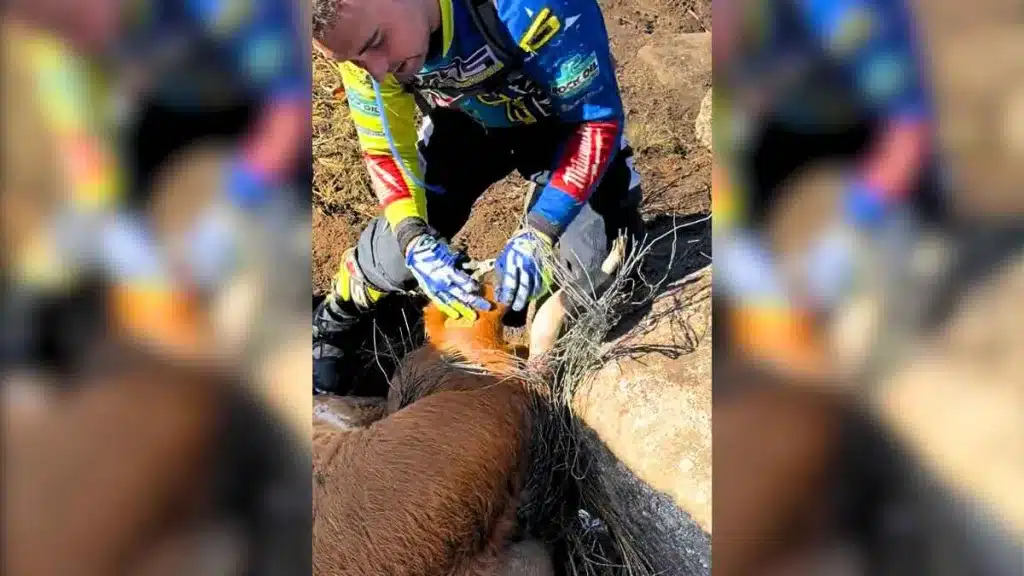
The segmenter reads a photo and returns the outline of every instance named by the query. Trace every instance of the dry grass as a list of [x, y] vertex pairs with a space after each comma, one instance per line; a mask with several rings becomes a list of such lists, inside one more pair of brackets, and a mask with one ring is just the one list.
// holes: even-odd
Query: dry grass
[[313, 201], [315, 207], [329, 214], [344, 211], [357, 214], [367, 220], [377, 215], [378, 207], [361, 156], [357, 136], [341, 86], [340, 75], [328, 61], [314, 51], [312, 96], [313, 102], [312, 128], [314, 167]]

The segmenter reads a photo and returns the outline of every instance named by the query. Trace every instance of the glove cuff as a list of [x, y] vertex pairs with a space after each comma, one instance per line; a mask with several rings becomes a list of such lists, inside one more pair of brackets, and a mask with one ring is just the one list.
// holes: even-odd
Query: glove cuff
[[436, 231], [429, 226], [425, 221], [417, 217], [409, 217], [399, 222], [392, 230], [397, 240], [399, 246], [403, 255], [406, 255], [409, 247], [415, 239], [422, 235], [437, 236]]
[[882, 191], [861, 179], [852, 179], [847, 186], [845, 201], [846, 215], [854, 225], [861, 227], [873, 226], [883, 219], [889, 208], [889, 202]]
[[556, 227], [541, 215], [535, 212], [529, 212], [526, 219], [528, 228], [542, 235], [544, 239], [548, 240], [550, 245], [554, 245], [558, 240], [562, 231]]

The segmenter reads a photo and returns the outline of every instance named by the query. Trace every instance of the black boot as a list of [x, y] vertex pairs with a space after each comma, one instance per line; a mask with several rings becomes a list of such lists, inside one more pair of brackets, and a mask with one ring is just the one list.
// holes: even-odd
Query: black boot
[[365, 365], [374, 359], [362, 351], [370, 329], [371, 313], [384, 293], [369, 286], [356, 265], [354, 250], [350, 249], [345, 255], [338, 273], [334, 280], [331, 293], [315, 307], [313, 315], [313, 394], [325, 392], [341, 395], [364, 395], [365, 391], [359, 390], [360, 375], [364, 372]]
[[326, 392], [342, 395], [348, 394], [352, 388], [351, 375], [359, 368], [356, 361], [360, 344], [360, 314], [355, 311], [345, 311], [344, 302], [338, 302], [330, 295], [318, 305], [313, 314], [313, 388], [314, 394]]

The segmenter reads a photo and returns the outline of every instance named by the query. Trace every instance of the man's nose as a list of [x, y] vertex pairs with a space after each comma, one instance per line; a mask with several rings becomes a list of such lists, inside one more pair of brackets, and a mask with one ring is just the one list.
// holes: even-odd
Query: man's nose
[[376, 54], [367, 59], [366, 64], [367, 72], [379, 83], [383, 83], [389, 71], [388, 60], [384, 55], [378, 55]]

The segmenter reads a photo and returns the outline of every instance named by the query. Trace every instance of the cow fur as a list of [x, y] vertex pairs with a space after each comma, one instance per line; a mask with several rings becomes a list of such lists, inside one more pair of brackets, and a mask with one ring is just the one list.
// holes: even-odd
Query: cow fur
[[[550, 563], [537, 545], [512, 544], [517, 508], [528, 470], [531, 434], [534, 427], [535, 396], [523, 380], [515, 377], [516, 353], [501, 337], [502, 306], [483, 313], [473, 325], [460, 325], [449, 321], [432, 305], [425, 310], [426, 345], [410, 354], [396, 373], [387, 404], [387, 416], [362, 428], [340, 426], [337, 422], [322, 418], [313, 423], [313, 575], [466, 575], [539, 574], [550, 573]], [[484, 295], [493, 301], [493, 290], [488, 286]], [[479, 369], [469, 368], [453, 360], [475, 364]]]

